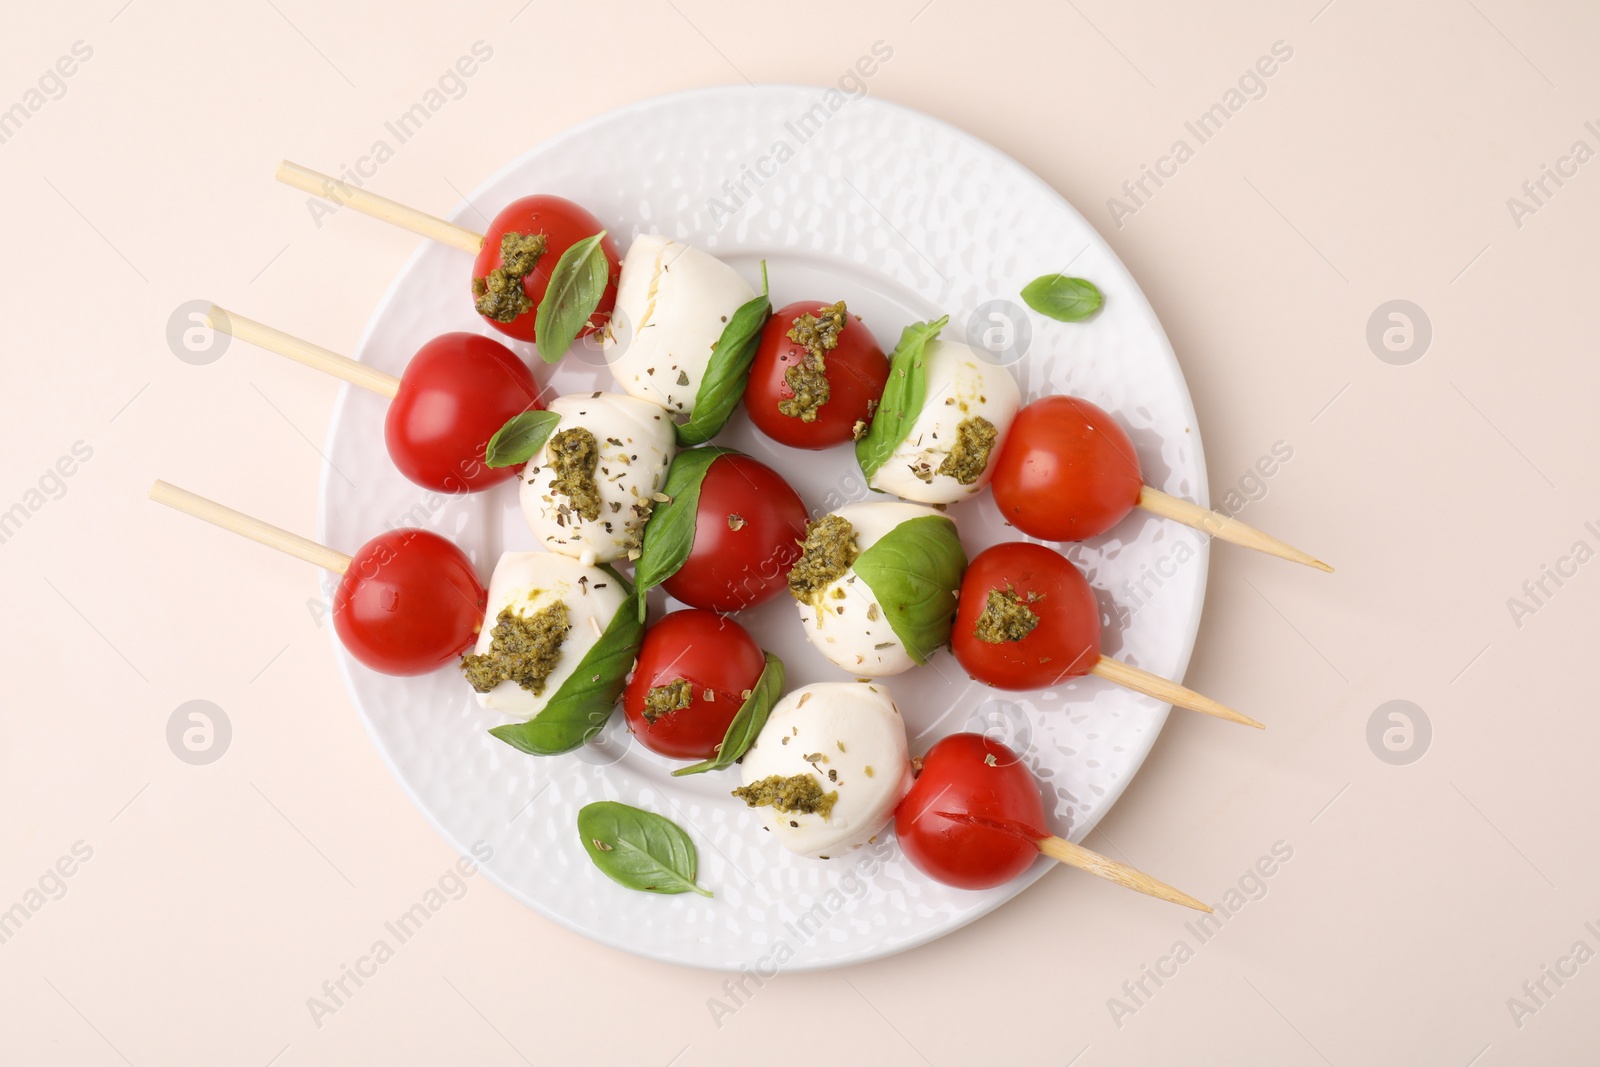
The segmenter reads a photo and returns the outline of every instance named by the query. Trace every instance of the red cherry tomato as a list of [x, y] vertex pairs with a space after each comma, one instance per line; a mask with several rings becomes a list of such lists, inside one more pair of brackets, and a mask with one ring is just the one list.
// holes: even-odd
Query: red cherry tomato
[[872, 410], [881, 396], [889, 374], [889, 360], [860, 320], [850, 315], [839, 335], [839, 345], [824, 356], [825, 372], [830, 391], [829, 399], [816, 409], [816, 419], [811, 422], [780, 412], [779, 404], [795, 396], [785, 379], [786, 370], [804, 361], [807, 349], [787, 338], [796, 318], [804, 312], [815, 315], [831, 305], [803, 300], [776, 311], [764, 328], [743, 401], [753, 422], [767, 437], [796, 448], [821, 449], [852, 440], [857, 421], [870, 423]]
[[[990, 547], [972, 560], [962, 580], [957, 616], [952, 633], [952, 650], [961, 666], [976, 680], [1003, 690], [1045, 689], [1065, 678], [1086, 674], [1100, 658], [1101, 640], [1100, 610], [1092, 588], [1074, 565], [1054, 549], [1026, 542], [1007, 542]], [[1036, 625], [1019, 640], [990, 643], [977, 636], [978, 622], [993, 591], [1014, 593], [1021, 605], [1038, 616]]]
[[456, 332], [441, 335], [422, 346], [407, 366], [386, 417], [385, 434], [389, 452], [398, 469], [413, 482], [436, 491], [453, 493], [474, 492], [516, 476], [515, 467], [490, 468], [485, 461], [485, 445], [507, 420], [527, 410], [540, 408], [539, 388], [525, 362], [501, 343], [474, 333]]
[[[738, 623], [709, 611], [690, 609], [669, 613], [646, 632], [634, 672], [624, 692], [623, 706], [630, 728], [645, 746], [662, 755], [677, 759], [700, 760], [712, 757], [723, 740], [729, 725], [743, 703], [745, 693], [753, 689], [765, 668], [765, 657], [759, 646]], [[680, 680], [689, 683], [690, 704], [655, 716], [653, 722], [645, 715], [649, 690], [672, 685]]]
[[1100, 535], [1119, 522], [1137, 503], [1144, 480], [1131, 439], [1107, 412], [1080, 398], [1052, 395], [1021, 408], [997, 457], [991, 488], [1003, 518], [1031, 536], [1060, 541], [1077, 541]]
[[[545, 249], [532, 272], [524, 277], [523, 288], [532, 306], [507, 323], [485, 316], [485, 321], [501, 332], [524, 341], [536, 340], [536, 310], [544, 296], [551, 274], [563, 253], [574, 244], [605, 229], [597, 218], [578, 204], [558, 196], [534, 195], [516, 200], [497, 214], [487, 231], [473, 267], [474, 282], [484, 279], [501, 264], [502, 237], [509, 232], [526, 235], [543, 234], [546, 239]], [[595, 312], [579, 335], [584, 336], [605, 325], [614, 306], [621, 261], [616, 244], [609, 234], [600, 243], [608, 263], [608, 284]]]
[[799, 558], [808, 514], [799, 496], [777, 472], [743, 454], [725, 454], [712, 462], [705, 473], [697, 510], [694, 540], [689, 556], [679, 570], [662, 584], [673, 597], [695, 607], [728, 613], [765, 602], [786, 589], [788, 571]]
[[474, 643], [483, 620], [487, 596], [469, 559], [456, 545], [438, 535], [418, 529], [404, 528], [387, 532], [366, 543], [355, 553], [336, 591], [333, 608], [334, 627], [344, 645], [356, 659], [373, 670], [392, 675], [419, 675], [450, 664]]
[[1039, 854], [1037, 842], [1048, 836], [1039, 787], [1031, 772], [1008, 747], [977, 733], [957, 733], [940, 740], [927, 754], [914, 786], [896, 808], [895, 829], [902, 851], [916, 868], [941, 883], [965, 889], [986, 889], [1006, 883], [1027, 868]]

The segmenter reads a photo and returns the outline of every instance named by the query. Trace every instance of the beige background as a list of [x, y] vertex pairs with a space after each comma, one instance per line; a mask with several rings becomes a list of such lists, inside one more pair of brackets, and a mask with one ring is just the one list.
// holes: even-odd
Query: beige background
[[[1590, 689], [1600, 563], [1587, 563], [1519, 626], [1506, 602], [1581, 541], [1600, 549], [1593, 327], [1600, 162], [1588, 163], [1518, 227], [1506, 201], [1600, 125], [1592, 6], [1469, 0], [1014, 5], [946, 0], [806, 5], [804, 17], [719, 1], [349, 5], [96, 0], [9, 10], [0, 43], [0, 109], [82, 40], [93, 54], [0, 149], [6, 224], [0, 319], [5, 325], [0, 511], [13, 505], [80, 441], [93, 453], [0, 547], [6, 680], [0, 747], [0, 909], [17, 902], [79, 841], [90, 857], [0, 950], [0, 1062], [92, 1064], [536, 1063], [735, 1064], [772, 1051], [846, 1062], [1491, 1064], [1593, 1062], [1600, 963], [1590, 961], [1516, 1019], [1506, 1001], [1582, 942], [1600, 951], [1600, 864], [1593, 852], [1598, 724]], [[1147, 290], [1190, 376], [1217, 498], [1279, 439], [1295, 453], [1244, 517], [1338, 564], [1334, 577], [1219, 548], [1190, 683], [1271, 722], [1262, 737], [1175, 715], [1143, 772], [1089, 843], [1216, 901], [1280, 841], [1294, 854], [1212, 941], [1199, 946], [1180, 911], [1060, 870], [990, 917], [917, 952], [842, 972], [778, 976], [717, 1024], [723, 976], [649, 963], [577, 939], [477, 879], [319, 1028], [305, 1004], [455, 861], [385, 771], [350, 707], [305, 601], [317, 591], [308, 569], [173, 516], [142, 497], [158, 474], [308, 532], [334, 384], [241, 346], [207, 367], [175, 359], [164, 333], [175, 306], [210, 297], [346, 350], [415, 240], [346, 212], [315, 227], [301, 198], [270, 181], [277, 159], [349, 165], [477, 39], [495, 56], [374, 179], [385, 193], [441, 211], [524, 148], [594, 115], [660, 92], [743, 79], [829, 84], [877, 39], [895, 49], [869, 90], [968, 128], [1042, 174], [1101, 229]], [[1105, 204], [1279, 40], [1293, 59], [1119, 229]], [[177, 705], [199, 697], [225, 708], [234, 738], [219, 763], [190, 767], [168, 749], [165, 724]], [[1409, 366], [1380, 362], [1365, 339], [1373, 309], [1398, 297], [1426, 310], [1433, 344]], [[1433, 725], [1425, 758], [1393, 766], [1368, 747], [1368, 718], [1390, 699], [1415, 701]], [[1137, 1006], [1122, 990], [1184, 939], [1197, 951]]]

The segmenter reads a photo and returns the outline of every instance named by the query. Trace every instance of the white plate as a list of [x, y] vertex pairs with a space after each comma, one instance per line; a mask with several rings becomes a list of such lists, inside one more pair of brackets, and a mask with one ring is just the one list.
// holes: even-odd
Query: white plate
[[[768, 261], [774, 306], [800, 299], [846, 300], [888, 351], [906, 323], [950, 313], [947, 335], [962, 337], [972, 312], [989, 300], [1013, 300], [1031, 278], [1069, 267], [1105, 291], [1105, 309], [1089, 324], [1063, 325], [1020, 310], [1033, 339], [1014, 369], [1028, 398], [1070, 391], [1113, 411], [1132, 435], [1149, 482], [1185, 498], [1206, 501], [1204, 466], [1191, 402], [1170, 346], [1145, 298], [1114, 254], [1080, 215], [1028, 170], [975, 138], [919, 113], [870, 99], [851, 100], [810, 87], [721, 87], [651, 100], [606, 115], [535, 148], [483, 185], [453, 218], [478, 230], [505, 203], [534, 191], [566, 195], [594, 211], [624, 247], [639, 232], [660, 232], [713, 251], [756, 282], [760, 260]], [[891, 840], [826, 862], [797, 859], [773, 844], [744, 804], [729, 796], [737, 771], [671, 780], [669, 763], [632, 742], [618, 713], [595, 747], [557, 758], [526, 757], [485, 733], [498, 719], [479, 708], [454, 669], [408, 680], [377, 675], [338, 652], [351, 694], [375, 742], [412, 798], [456, 849], [492, 846], [491, 878], [540, 913], [600, 942], [660, 960], [720, 969], [822, 968], [860, 962], [924, 943], [979, 917], [1019, 892], [1052, 865], [1043, 860], [1009, 885], [983, 893], [944, 888], [911, 869]], [[1108, 810], [1139, 766], [1163, 724], [1168, 707], [1089, 677], [1044, 693], [1001, 694], [971, 682], [944, 651], [927, 666], [888, 680], [920, 753], [949, 731], [984, 729], [1023, 751], [1043, 782], [1055, 832], [1078, 840]], [[389, 526], [427, 526], [453, 539], [471, 555], [485, 581], [502, 550], [536, 548], [518, 513], [515, 483], [470, 498], [431, 497], [397, 473], [384, 451], [382, 398], [351, 388], [341, 397], [330, 433], [321, 497], [321, 539], [347, 552]], [[1198, 629], [1207, 551], [1180, 568], [1171, 562], [1198, 539], [1175, 525], [1135, 514], [1098, 541], [1066, 548], [1102, 596], [1106, 652], [1168, 677], [1182, 677]], [[611, 883], [587, 860], [574, 827], [579, 807], [613, 798], [673, 817], [699, 845], [701, 881], [716, 898], [635, 893]], [[397, 375], [420, 343], [446, 330], [488, 330], [470, 309], [468, 256], [428, 243], [406, 265], [373, 315], [357, 357]], [[819, 454], [777, 447], [738, 417], [720, 439], [784, 472], [816, 514], [865, 495], [850, 447]], [[791, 686], [845, 677], [809, 646], [788, 597], [740, 615], [759, 642], [785, 659]], [[1014, 536], [986, 494], [951, 510], [970, 553]], [[612, 387], [598, 356], [566, 359], [551, 376], [528, 347], [514, 343], [558, 393]], [[1144, 582], [1144, 604], [1129, 613], [1123, 582]], [[750, 195], [737, 212], [728, 190], [742, 180]], [[794, 156], [775, 166], [780, 141]]]

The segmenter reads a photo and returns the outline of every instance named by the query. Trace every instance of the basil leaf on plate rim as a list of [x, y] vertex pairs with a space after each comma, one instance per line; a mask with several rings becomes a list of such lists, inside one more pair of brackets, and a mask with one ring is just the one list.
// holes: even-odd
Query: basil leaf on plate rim
[[948, 321], [948, 315], [934, 321], [915, 323], [905, 328], [891, 357], [889, 377], [868, 431], [856, 444], [857, 459], [870, 488], [872, 478], [908, 434], [924, 404], [926, 388], [926, 373], [922, 355], [928, 342], [936, 338]]
[[570, 245], [557, 261], [537, 310], [535, 322], [536, 345], [542, 360], [553, 364], [563, 356], [594, 313], [605, 291], [609, 278], [609, 263], [601, 246], [606, 230]]
[[856, 575], [868, 585], [895, 633], [916, 665], [924, 664], [949, 638], [957, 605], [957, 593], [968, 562], [953, 521], [942, 515], [927, 515], [904, 521], [861, 553], [852, 566]]
[[1065, 322], [1082, 321], [1103, 306], [1103, 295], [1094, 284], [1084, 279], [1055, 274], [1042, 276], [1027, 284], [1021, 291], [1022, 298], [1032, 309], [1048, 317]]
[[733, 450], [710, 445], [681, 452], [674, 458], [661, 492], [670, 499], [655, 506], [644, 528], [635, 574], [638, 617], [643, 620], [646, 611], [645, 594], [678, 571], [687, 559], [693, 547], [699, 498], [704, 478], [712, 462], [722, 455], [735, 454]]
[[784, 665], [778, 657], [769, 652], [765, 654], [766, 665], [754, 687], [731, 722], [715, 755], [707, 760], [672, 771], [674, 777], [722, 769], [733, 765], [753, 744], [766, 722], [772, 708], [782, 694], [785, 675]]
[[584, 848], [595, 866], [615, 882], [627, 888], [663, 894], [694, 892], [706, 897], [714, 894], [696, 884], [697, 852], [693, 842], [679, 826], [665, 817], [615, 801], [599, 801], [587, 805], [578, 812], [577, 827]]
[[597, 643], [590, 648], [571, 675], [562, 683], [540, 711], [526, 722], [492, 727], [489, 733], [523, 752], [535, 755], [554, 755], [578, 748], [598, 733], [612, 713], [641, 644], [643, 633], [643, 611], [636, 611], [633, 599], [643, 599], [613, 568], [604, 565], [600, 567], [628, 593]]
[[553, 431], [560, 418], [558, 413], [545, 410], [529, 410], [512, 417], [491, 437], [486, 447], [486, 465], [495, 468], [525, 463], [535, 456]]
[[713, 351], [705, 375], [698, 388], [692, 415], [686, 423], [674, 424], [679, 445], [687, 447], [704, 443], [720, 432], [744, 393], [763, 329], [771, 313], [766, 263], [762, 261], [762, 294], [742, 304], [729, 319]]

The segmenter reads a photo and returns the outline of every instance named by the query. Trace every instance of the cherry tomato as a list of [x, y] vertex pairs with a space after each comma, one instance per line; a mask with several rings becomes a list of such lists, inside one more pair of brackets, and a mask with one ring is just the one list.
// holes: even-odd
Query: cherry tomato
[[1025, 870], [1039, 854], [1037, 842], [1048, 836], [1039, 787], [1031, 772], [1007, 746], [977, 733], [956, 733], [940, 740], [927, 754], [916, 782], [895, 810], [895, 829], [903, 853], [918, 870], [942, 883], [964, 889], [985, 889], [1004, 884]]
[[860, 319], [848, 315], [836, 347], [824, 354], [825, 373], [830, 389], [828, 400], [817, 408], [814, 422], [780, 412], [779, 405], [795, 396], [785, 379], [786, 370], [804, 361], [808, 350], [787, 337], [797, 317], [805, 312], [817, 316], [831, 305], [805, 300], [780, 308], [765, 325], [751, 371], [743, 402], [757, 428], [775, 441], [798, 448], [821, 449], [852, 440], [857, 422], [870, 423], [873, 409], [881, 396], [889, 374], [890, 362]]
[[1080, 398], [1052, 395], [1021, 408], [995, 462], [991, 487], [1002, 517], [1032, 537], [1064, 541], [1078, 541], [1104, 533], [1121, 520], [1137, 503], [1144, 482], [1131, 439], [1107, 412]]
[[799, 558], [808, 514], [799, 496], [775, 470], [743, 454], [724, 454], [709, 464], [701, 487], [693, 546], [683, 566], [662, 584], [670, 595], [691, 606], [729, 613], [764, 602], [787, 589], [787, 572]]
[[[755, 687], [765, 667], [765, 657], [759, 646], [738, 623], [709, 611], [690, 609], [669, 613], [646, 632], [633, 674], [624, 692], [623, 706], [631, 731], [652, 751], [676, 759], [700, 760], [712, 758], [749, 691]], [[647, 698], [652, 688], [673, 686], [680, 681], [687, 683], [687, 705], [660, 713], [648, 710]]]
[[[484, 320], [500, 332], [524, 341], [536, 340], [536, 310], [544, 296], [551, 274], [563, 253], [574, 244], [601, 231], [604, 227], [594, 215], [576, 203], [558, 196], [534, 195], [516, 200], [497, 214], [488, 229], [475, 261], [472, 275], [475, 288], [502, 264], [502, 239], [506, 233], [546, 236], [545, 249], [532, 271], [523, 278], [523, 287], [531, 306], [505, 323], [486, 315]], [[600, 243], [608, 263], [608, 283], [595, 312], [579, 336], [585, 336], [604, 325], [614, 307], [620, 260], [616, 243], [609, 234]]]
[[516, 476], [516, 467], [490, 468], [485, 461], [485, 445], [507, 420], [527, 410], [540, 408], [539, 388], [525, 362], [501, 343], [474, 333], [455, 332], [441, 335], [422, 346], [407, 366], [386, 417], [385, 436], [389, 452], [398, 469], [413, 482], [436, 491], [458, 493], [478, 491]]
[[381, 535], [364, 544], [353, 556], [336, 591], [333, 606], [334, 627], [345, 647], [356, 659], [373, 670], [392, 675], [419, 675], [450, 664], [474, 643], [483, 620], [487, 596], [469, 559], [456, 545], [434, 533], [404, 527]]
[[[1086, 674], [1100, 658], [1101, 640], [1100, 610], [1092, 588], [1074, 565], [1054, 549], [1026, 542], [1007, 542], [990, 547], [972, 560], [962, 581], [957, 615], [952, 634], [952, 650], [961, 666], [976, 680], [1003, 690], [1044, 689], [1066, 678]], [[979, 621], [993, 592], [1035, 616], [1037, 620], [1021, 639], [990, 642], [980, 637]], [[991, 637], [999, 636], [990, 625], [981, 629]]]

